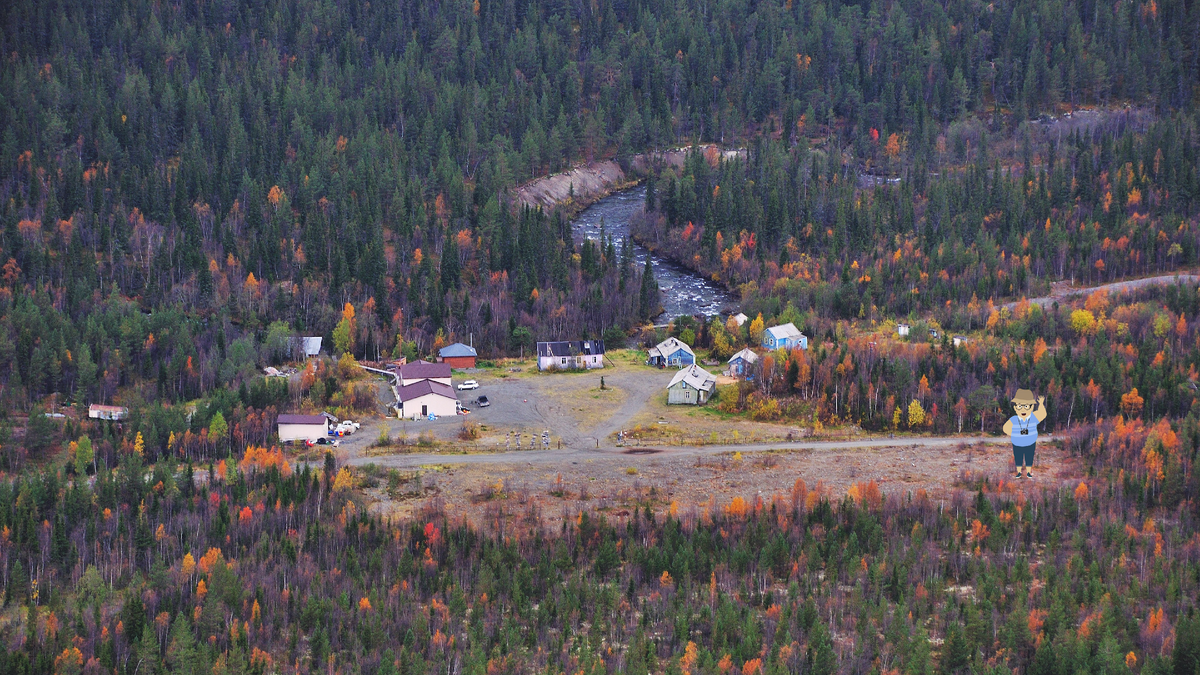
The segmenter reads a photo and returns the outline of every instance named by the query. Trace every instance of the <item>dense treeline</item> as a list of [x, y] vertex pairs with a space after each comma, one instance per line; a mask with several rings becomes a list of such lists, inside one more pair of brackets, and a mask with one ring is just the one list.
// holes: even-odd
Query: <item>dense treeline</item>
[[[185, 398], [188, 356], [203, 391], [224, 367], [213, 346], [248, 338], [261, 345], [273, 319], [298, 332], [330, 336], [347, 302], [358, 308], [360, 335], [348, 344], [359, 357], [401, 350], [406, 340], [427, 352], [440, 330], [447, 339], [473, 332], [486, 353], [512, 351], [535, 337], [580, 337], [639, 322], [657, 306], [625, 291], [639, 274], [618, 273], [614, 257], [590, 271], [562, 222], [509, 210], [507, 193], [517, 182], [576, 161], [697, 140], [735, 144], [764, 132], [802, 146], [811, 136], [870, 160], [875, 139], [902, 139], [898, 152], [925, 162], [946, 125], [977, 114], [999, 127], [1056, 106], [1134, 101], [1162, 112], [1188, 104], [1196, 67], [1196, 8], [1183, 3], [954, 3], [763, 3], [559, 2], [170, 4], [116, 0], [97, 3], [6, 2], [0, 14], [0, 91], [10, 104], [0, 111], [0, 262], [4, 263], [0, 353], [19, 370], [0, 373], [7, 399], [19, 405], [53, 391], [104, 400], [101, 381], [129, 382], [145, 369], [85, 330], [89, 320], [130, 298], [142, 312], [177, 313], [176, 332], [156, 358], [165, 390]], [[17, 307], [50, 330], [34, 345], [13, 318]]]
[[[1017, 388], [1031, 388], [1046, 397], [1048, 415], [1042, 430], [1056, 433], [1118, 415], [1130, 420], [1181, 419], [1194, 409], [1200, 357], [1200, 287], [1181, 284], [1120, 295], [1100, 292], [1043, 308], [1024, 301], [1005, 308], [988, 303], [957, 314], [974, 326], [957, 344], [935, 315], [913, 323], [908, 337], [898, 337], [893, 320], [872, 327], [819, 316], [817, 311], [800, 312], [790, 303], [773, 320], [803, 326], [810, 338], [810, 349], [767, 352], [752, 368], [753, 384], [745, 383], [721, 403], [721, 408], [746, 411], [756, 419], [831, 426], [851, 424], [875, 431], [995, 432], [1012, 411], [1008, 399]], [[758, 333], [766, 323], [761, 316], [743, 326], [715, 321], [701, 324], [696, 331], [688, 320], [675, 322], [674, 330], [693, 330], [696, 346], [707, 348], [715, 358], [727, 358], [746, 344], [758, 346]], [[1181, 482], [1193, 473], [1185, 459], [1168, 469]]]
[[[357, 479], [328, 455], [323, 469], [292, 471], [278, 451], [249, 446], [242, 459], [197, 466], [166, 458], [147, 468], [136, 448], [121, 452], [118, 468], [104, 462], [55, 465], [0, 483], [0, 560], [6, 617], [0, 648], [0, 670], [6, 673], [93, 672], [351, 672], [376, 673], [489, 672], [689, 673], [980, 672], [1191, 672], [1200, 653], [1200, 618], [1194, 615], [1200, 556], [1194, 501], [1169, 503], [1157, 473], [1165, 452], [1195, 457], [1200, 428], [1191, 415], [1179, 425], [1144, 426], [1117, 421], [1071, 434], [1067, 443], [1095, 475], [1081, 482], [1029, 491], [970, 477], [945, 501], [919, 492], [882, 494], [874, 482], [854, 485], [844, 497], [798, 480], [791, 494], [682, 508], [640, 498], [615, 517], [577, 511], [572, 498], [510, 493], [486, 506], [486, 522], [474, 526], [451, 520], [431, 501], [416, 520], [394, 525], [371, 515], [353, 489]], [[547, 525], [541, 512], [562, 513], [561, 525]], [[392, 473], [385, 480], [399, 487], [408, 478]], [[83, 438], [72, 450], [85, 460]]]
[[[837, 318], [876, 318], [933, 312], [952, 330], [968, 330], [979, 305], [992, 299], [1044, 293], [1053, 279], [1073, 279], [1084, 286], [1126, 277], [1167, 272], [1195, 263], [1200, 252], [1200, 150], [1194, 117], [1180, 115], [1148, 125], [1133, 113], [1113, 113], [1063, 133], [1026, 128], [1014, 157], [991, 150], [985, 129], [961, 130], [962, 147], [935, 154], [931, 163], [910, 164], [899, 182], [864, 189], [871, 178], [843, 165], [840, 154], [768, 141], [755, 145], [747, 161], [707, 161], [695, 154], [678, 175], [668, 169], [648, 193], [649, 215], [632, 229], [639, 239], [660, 252], [741, 290], [745, 308], [772, 316], [790, 301], [800, 310]], [[981, 150], [966, 154], [972, 138]], [[939, 176], [928, 175], [942, 161]]]

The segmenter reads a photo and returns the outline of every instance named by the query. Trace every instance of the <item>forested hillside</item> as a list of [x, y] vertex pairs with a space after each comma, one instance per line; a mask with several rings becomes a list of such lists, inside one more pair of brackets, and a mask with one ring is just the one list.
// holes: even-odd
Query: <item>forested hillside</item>
[[[641, 280], [611, 255], [585, 270], [563, 223], [509, 209], [508, 192], [518, 182], [577, 161], [696, 141], [755, 146], [762, 133], [778, 139], [774, 156], [819, 140], [833, 163], [865, 167], [883, 144], [892, 166], [927, 162], [948, 124], [978, 116], [1003, 137], [1043, 110], [1129, 101], [1164, 113], [1189, 105], [1196, 77], [1197, 8], [1184, 3], [844, 3], [481, 2], [471, 3], [295, 3], [11, 2], [0, 9], [0, 92], [7, 104], [0, 112], [0, 259], [4, 265], [0, 318], [0, 374], [5, 400], [22, 407], [50, 392], [100, 400], [150, 370], [164, 392], [205, 391], [221, 378], [227, 345], [244, 338], [259, 347], [272, 320], [285, 329], [330, 337], [348, 302], [358, 311], [354, 334], [342, 345], [360, 356], [431, 347], [437, 335], [473, 333], [486, 354], [511, 351], [532, 337], [593, 335], [638, 322], [654, 309], [625, 289]], [[878, 203], [928, 197], [950, 218], [957, 204], [994, 179], [976, 173], [971, 186], [912, 184]], [[777, 249], [798, 184], [761, 180], [759, 189], [781, 190], [761, 214], [760, 242]], [[753, 164], [790, 175], [830, 173], [813, 163], [755, 158]], [[917, 223], [898, 207], [886, 230], [906, 233]], [[875, 248], [866, 235], [841, 241], [842, 248]], [[988, 281], [978, 290], [1004, 293], [1009, 285]], [[845, 186], [822, 199], [847, 204]], [[1149, 157], [1132, 168], [1140, 180], [1150, 169]], [[1036, 274], [1062, 274], [1052, 263]]]
[[[825, 318], [858, 319], [932, 315], [950, 330], [970, 330], [997, 300], [1046, 293], [1052, 280], [1071, 279], [1083, 285], [1174, 271], [1195, 264], [1200, 249], [1200, 149], [1194, 116], [1180, 114], [1151, 124], [1129, 114], [1115, 114], [1062, 133], [1023, 130], [1016, 157], [988, 149], [1005, 144], [977, 128], [950, 127], [950, 135], [958, 150], [947, 149], [945, 136], [938, 137], [941, 150], [906, 169], [906, 179], [864, 190], [861, 183], [873, 178], [843, 167], [840, 158], [824, 151], [769, 141], [758, 143], [748, 162], [722, 162], [715, 168], [696, 155], [679, 174], [668, 169], [648, 190], [649, 215], [634, 228], [635, 236], [655, 250], [740, 289], [745, 308], [775, 315], [786, 305]], [[885, 163], [900, 165], [883, 146], [878, 153]], [[971, 141], [979, 148], [964, 162]]]
[[[1200, 618], [1193, 613], [1200, 572], [1200, 538], [1193, 509], [1163, 509], [1143, 448], [1193, 451], [1200, 441], [1195, 417], [1179, 428], [1120, 423], [1072, 435], [1067, 442], [1097, 475], [1067, 486], [1028, 493], [1012, 483], [967, 479], [945, 501], [911, 493], [883, 493], [873, 481], [853, 485], [845, 496], [798, 479], [789, 494], [681, 507], [641, 496], [619, 512], [599, 515], [579, 511], [571, 495], [533, 495], [488, 503], [486, 522], [465, 525], [431, 503], [410, 523], [390, 524], [366, 512], [353, 475], [327, 459], [324, 469], [294, 471], [277, 452], [251, 446], [241, 459], [197, 466], [161, 460], [148, 475], [137, 453], [126, 453], [117, 472], [102, 467], [94, 482], [61, 467], [0, 484], [0, 547], [5, 595], [0, 671], [7, 673], [465, 673], [688, 673], [699, 675], [862, 672], [881, 673], [1194, 673], [1200, 654]], [[399, 485], [403, 476], [367, 477]]]
[[[1200, 4], [1180, 1], [842, 0], [457, 0], [453, 2], [12, 0], [0, 4], [0, 462], [0, 673], [704, 673], [1197, 673], [1200, 663], [1198, 491], [1200, 299], [1193, 285], [1038, 308], [1018, 301], [1063, 278], [1089, 283], [1181, 269], [1200, 258], [1200, 146], [1195, 105], [1200, 64]], [[758, 381], [720, 402], [724, 414], [894, 432], [989, 430], [1016, 385], [1046, 393], [1051, 429], [1085, 473], [1066, 484], [948, 475], [943, 497], [861, 482], [844, 495], [799, 480], [790, 494], [683, 506], [640, 492], [606, 513], [584, 512], [583, 488], [542, 495], [481, 494], [487, 522], [465, 523], [429, 499], [411, 523], [372, 516], [362, 488], [399, 493], [414, 476], [292, 464], [271, 442], [279, 409], [373, 410], [377, 399], [353, 359], [429, 355], [435, 346], [472, 335], [483, 359], [509, 355], [543, 338], [605, 337], [614, 345], [657, 313], [655, 286], [625, 240], [575, 244], [564, 217], [513, 207], [515, 185], [574, 164], [701, 142], [746, 150], [745, 160], [693, 153], [681, 170], [652, 171], [639, 240], [737, 291], [751, 323], [681, 320], [671, 326], [714, 359], [754, 340], [765, 319], [795, 322], [812, 336], [811, 351], [762, 355]], [[293, 336], [320, 335], [336, 360], [310, 360], [292, 383], [260, 377], [261, 366], [289, 360]], [[121, 425], [77, 420], [89, 402], [129, 406]], [[937, 340], [893, 339], [895, 318], [943, 331]]]

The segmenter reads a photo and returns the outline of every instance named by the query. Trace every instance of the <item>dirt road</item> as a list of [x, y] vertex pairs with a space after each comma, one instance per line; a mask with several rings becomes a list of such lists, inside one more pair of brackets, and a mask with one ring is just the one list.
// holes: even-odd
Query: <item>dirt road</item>
[[[1076, 288], [1064, 283], [1057, 286], [1050, 295], [1029, 299], [1030, 303], [1044, 307], [1069, 297], [1086, 295], [1101, 290], [1112, 293], [1135, 289], [1151, 285], [1162, 285], [1178, 283], [1195, 283], [1200, 282], [1200, 275], [1188, 273], [1175, 273], [1171, 274], [1117, 282], [1090, 287]], [[1004, 303], [1003, 307], [1010, 309], [1016, 306], [1019, 302]]]
[[894, 438], [867, 438], [860, 440], [769, 443], [752, 443], [732, 445], [626, 448], [607, 447], [602, 449], [569, 448], [546, 450], [531, 450], [482, 454], [429, 453], [382, 456], [355, 456], [347, 458], [346, 463], [353, 465], [373, 464], [390, 468], [413, 468], [434, 464], [470, 465], [481, 466], [491, 465], [558, 466], [568, 463], [611, 461], [628, 464], [632, 457], [652, 455], [660, 459], [729, 455], [735, 452], [748, 453], [771, 451], [842, 451], [856, 449], [901, 448], [922, 449], [956, 447], [975, 444], [1008, 444], [1008, 437], [898, 437]]
[[[402, 518], [416, 515], [429, 498], [442, 502], [449, 513], [480, 520], [497, 507], [510, 514], [536, 508], [552, 523], [572, 509], [594, 509], [620, 516], [637, 503], [666, 508], [672, 501], [691, 508], [713, 503], [724, 504], [735, 496], [789, 494], [798, 478], [836, 498], [857, 482], [873, 480], [887, 493], [923, 490], [935, 498], [985, 477], [1012, 483], [1012, 454], [1005, 437], [870, 437], [803, 441], [804, 429], [728, 417], [710, 407], [666, 406], [665, 387], [676, 371], [647, 368], [637, 352], [610, 353], [614, 361], [601, 372], [539, 374], [526, 363], [520, 370], [484, 369], [460, 374], [480, 381], [480, 389], [458, 393], [472, 414], [430, 421], [372, 420], [358, 434], [342, 439], [338, 461], [359, 467], [376, 487], [368, 488], [373, 512]], [[1035, 478], [1018, 480], [1016, 490], [1058, 484], [1078, 476], [1078, 463], [1054, 444], [1039, 444]], [[393, 438], [428, 441], [429, 448], [410, 454], [392, 454], [370, 447], [383, 428]], [[615, 435], [620, 429], [648, 439], [618, 448]], [[479, 425], [478, 441], [457, 440], [465, 424]], [[472, 402], [485, 394], [493, 404], [482, 409]], [[550, 448], [541, 446], [541, 433], [549, 432]], [[521, 434], [522, 451], [515, 451], [515, 434]]]
[[[812, 490], [837, 500], [854, 484], [873, 480], [885, 494], [905, 495], [923, 490], [934, 500], [947, 498], [956, 488], [974, 489], [983, 478], [996, 489], [1023, 491], [1076, 483], [1081, 473], [1080, 462], [1053, 444], [1039, 444], [1033, 478], [1013, 479], [1012, 454], [1006, 438], [902, 438], [788, 444], [788, 449], [749, 443], [736, 449], [726, 446], [544, 451], [482, 455], [427, 454], [355, 459], [352, 464], [377, 464], [369, 473], [378, 477], [371, 511], [391, 517], [412, 518], [431, 499], [443, 505], [448, 514], [482, 524], [502, 513], [514, 517], [536, 512], [550, 528], [579, 510], [607, 512], [610, 517], [628, 517], [631, 509], [648, 505], [662, 513], [674, 502], [683, 510], [722, 508], [735, 497], [769, 499], [774, 495], [788, 495], [800, 479]], [[405, 482], [397, 491], [389, 492], [384, 475], [394, 468]]]

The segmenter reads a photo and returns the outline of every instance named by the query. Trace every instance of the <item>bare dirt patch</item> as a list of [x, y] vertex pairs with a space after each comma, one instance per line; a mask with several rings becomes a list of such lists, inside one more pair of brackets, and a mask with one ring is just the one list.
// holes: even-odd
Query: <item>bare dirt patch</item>
[[924, 491], [934, 500], [946, 499], [955, 488], [973, 489], [986, 480], [995, 490], [1028, 491], [1076, 483], [1081, 475], [1081, 464], [1054, 445], [1039, 446], [1033, 479], [1013, 479], [1011, 449], [1003, 444], [924, 446], [919, 438], [902, 447], [753, 452], [691, 455], [664, 448], [628, 448], [615, 454], [622, 459], [588, 459], [586, 455], [567, 455], [557, 464], [510, 461], [498, 464], [456, 464], [451, 456], [433, 469], [419, 469], [420, 494], [410, 488], [407, 499], [380, 498], [371, 508], [376, 512], [402, 517], [416, 513], [428, 499], [439, 499], [451, 515], [480, 523], [500, 510], [511, 515], [537, 510], [548, 527], [584, 509], [620, 518], [620, 511], [636, 507], [665, 512], [674, 501], [679, 509], [723, 508], [737, 495], [749, 500], [788, 495], [798, 479], [834, 499], [841, 499], [853, 484], [875, 480], [885, 495]]

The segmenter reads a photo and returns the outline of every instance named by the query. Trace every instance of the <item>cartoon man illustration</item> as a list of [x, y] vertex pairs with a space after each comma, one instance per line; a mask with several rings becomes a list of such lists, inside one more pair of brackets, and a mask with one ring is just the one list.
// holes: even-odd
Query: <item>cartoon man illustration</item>
[[1044, 395], [1036, 398], [1036, 411], [1034, 394], [1028, 389], [1020, 388], [1012, 400], [1016, 414], [1003, 424], [1003, 432], [1011, 436], [1016, 470], [1015, 478], [1022, 478], [1022, 468], [1026, 469], [1024, 477], [1032, 478], [1032, 467], [1038, 432], [1037, 425], [1047, 417]]

